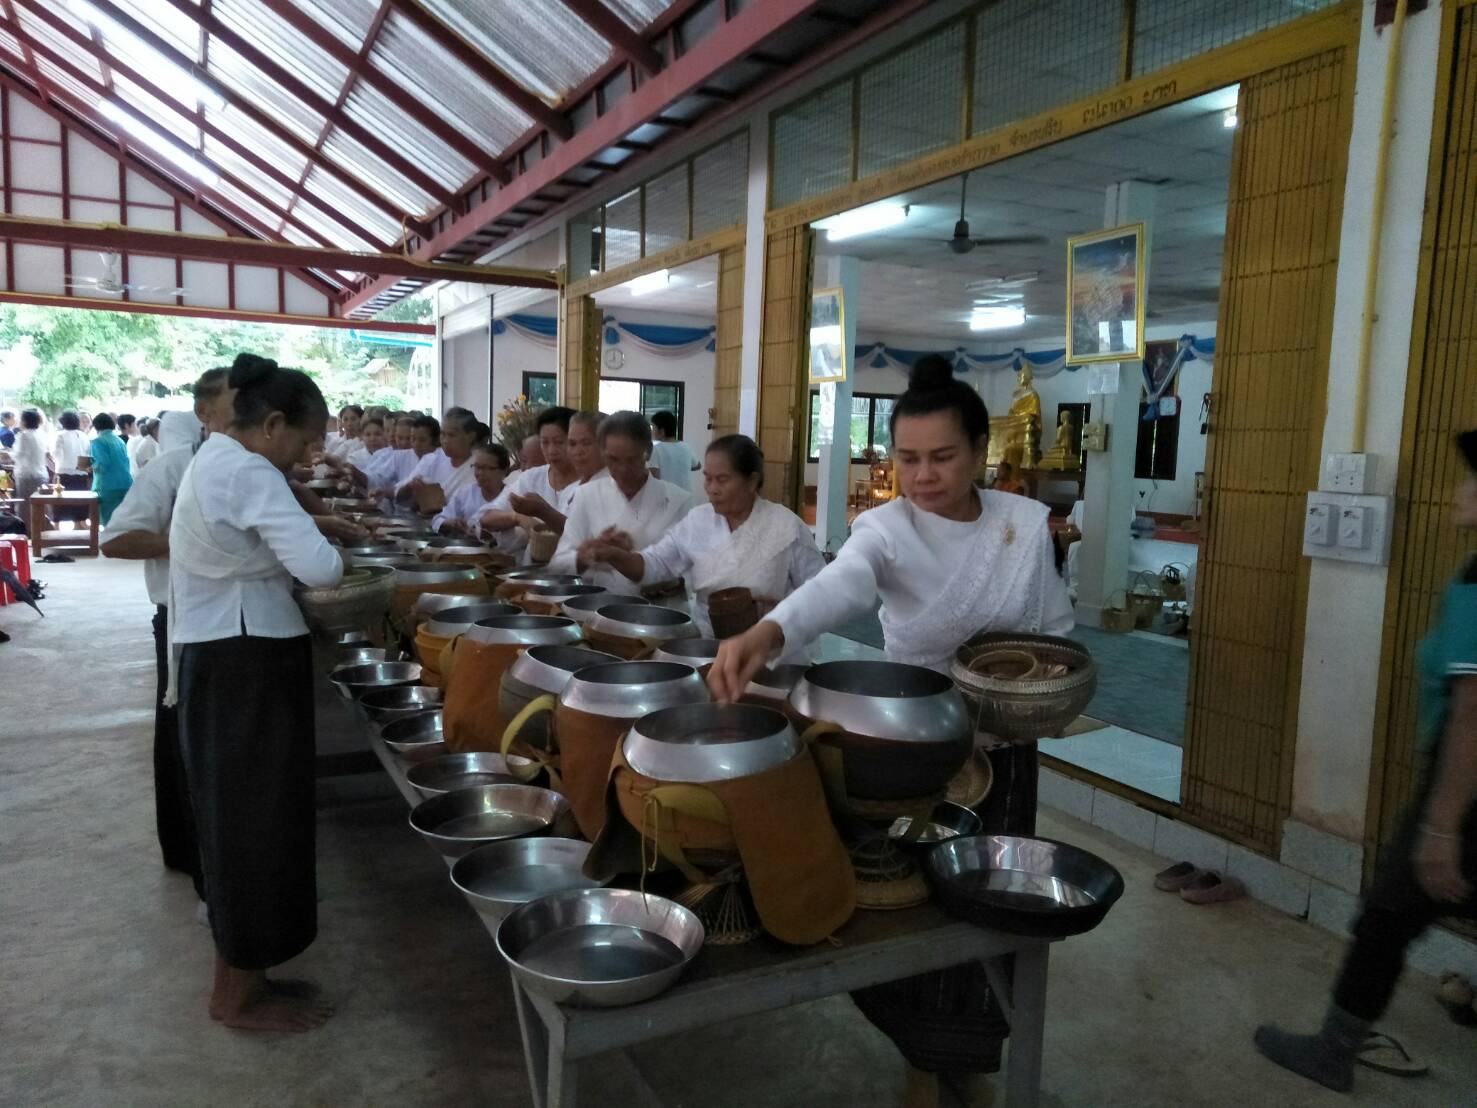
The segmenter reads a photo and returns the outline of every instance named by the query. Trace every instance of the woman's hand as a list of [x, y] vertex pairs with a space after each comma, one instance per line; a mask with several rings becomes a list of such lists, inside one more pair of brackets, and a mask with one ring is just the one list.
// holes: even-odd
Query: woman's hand
[[602, 541], [617, 550], [626, 551], [633, 551], [635, 547], [633, 539], [629, 534], [614, 527], [610, 527], [604, 530], [598, 537]]
[[741, 699], [753, 677], [768, 664], [771, 657], [784, 646], [783, 632], [779, 625], [767, 620], [763, 620], [742, 634], [723, 642], [707, 678], [712, 695], [721, 702], [732, 703]]
[[1434, 828], [1422, 827], [1413, 858], [1415, 876], [1422, 889], [1434, 900], [1441, 903], [1457, 903], [1470, 898], [1473, 889], [1462, 871], [1462, 840], [1459, 835], [1444, 832]]
[[368, 539], [368, 530], [343, 517], [331, 515], [319, 515], [312, 517], [320, 532], [326, 537], [344, 542], [356, 542]]
[[510, 504], [516, 513], [546, 521], [551, 508], [543, 498], [536, 494], [530, 494], [512, 493], [510, 497]]

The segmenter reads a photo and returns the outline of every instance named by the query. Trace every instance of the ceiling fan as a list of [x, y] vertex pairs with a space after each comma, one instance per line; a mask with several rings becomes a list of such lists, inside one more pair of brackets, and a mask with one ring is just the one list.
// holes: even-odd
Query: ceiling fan
[[959, 255], [968, 254], [977, 246], [1030, 245], [1045, 244], [1048, 240], [1044, 235], [1026, 235], [971, 237], [970, 225], [966, 217], [967, 181], [968, 173], [961, 176], [961, 194], [960, 217], [955, 225], [952, 238], [947, 240], [950, 250]]
[[186, 288], [144, 285], [123, 281], [121, 274], [121, 256], [117, 253], [99, 253], [99, 257], [103, 260], [105, 271], [102, 277], [68, 275], [67, 287], [90, 292], [114, 295], [120, 295], [126, 291], [169, 294], [176, 296], [186, 294]]

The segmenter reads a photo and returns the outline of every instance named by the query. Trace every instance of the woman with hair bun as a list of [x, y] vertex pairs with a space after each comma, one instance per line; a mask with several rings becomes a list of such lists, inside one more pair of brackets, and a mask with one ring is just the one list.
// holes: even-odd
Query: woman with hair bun
[[293, 578], [313, 587], [331, 586], [342, 578], [343, 562], [296, 500], [285, 476], [323, 436], [328, 412], [320, 391], [306, 374], [245, 354], [230, 369], [234, 418], [227, 431], [206, 438], [180, 484], [168, 531], [170, 676], [166, 704], [177, 704], [180, 739], [196, 823], [209, 919], [217, 953], [209, 1016], [231, 1027], [277, 1031], [304, 1031], [322, 1024], [331, 1010], [299, 991], [269, 981], [265, 971], [301, 953], [316, 936], [313, 673], [309, 632], [293, 596]]
[[[718, 700], [737, 701], [756, 672], [792, 645], [804, 643], [869, 610], [880, 597], [885, 657], [947, 673], [957, 647], [978, 631], [1021, 631], [1060, 635], [1072, 629], [1074, 619], [1064, 583], [1056, 571], [1046, 505], [1019, 495], [975, 488], [973, 479], [988, 446], [988, 412], [976, 390], [955, 379], [948, 360], [933, 355], [919, 360], [892, 414], [892, 443], [902, 497], [860, 515], [835, 561], [795, 591], [749, 631], [723, 643], [708, 680]], [[982, 1091], [971, 1087], [977, 1075], [997, 1071], [1007, 1027], [990, 994], [983, 967], [973, 964], [861, 991], [853, 996], [865, 1015], [896, 1042], [909, 1064], [907, 1104], [921, 1106], [936, 1103], [941, 1075], [969, 1101]], [[995, 785], [978, 809], [986, 833], [1033, 834], [1036, 810], [1037, 754], [1034, 743], [987, 747]]]

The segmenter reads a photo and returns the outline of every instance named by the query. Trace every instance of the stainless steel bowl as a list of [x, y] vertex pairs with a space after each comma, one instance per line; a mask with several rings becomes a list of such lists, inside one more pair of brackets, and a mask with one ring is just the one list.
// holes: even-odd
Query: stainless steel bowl
[[[956, 652], [950, 674], [963, 696], [978, 731], [1014, 742], [1027, 742], [1057, 735], [1086, 709], [1096, 691], [1096, 666], [1088, 650], [1076, 641], [1061, 637], [1012, 632], [979, 634], [968, 639]], [[1049, 667], [1044, 675], [1037, 675], [1038, 667], [1027, 672], [1014, 671], [1007, 662], [994, 674], [971, 668], [989, 655], [1004, 660], [1014, 656]]]
[[972, 734], [963, 699], [948, 676], [922, 667], [883, 661], [843, 661], [810, 666], [789, 695], [792, 709], [807, 720], [829, 722], [841, 728], [841, 734], [824, 734], [818, 740], [842, 750], [847, 795], [858, 798], [884, 800], [924, 796], [942, 789], [962, 766], [972, 750]]
[[910, 835], [913, 821], [911, 817], [898, 817], [889, 828], [889, 838], [903, 845], [930, 846], [962, 836], [978, 834], [982, 825], [980, 817], [968, 807], [948, 801], [942, 801], [933, 808], [920, 831], [915, 835]]
[[701, 633], [697, 625], [688, 614], [670, 608], [650, 604], [646, 605], [615, 605], [600, 608], [586, 625], [592, 633], [601, 633], [614, 637], [652, 642], [663, 642], [674, 639], [699, 637]]
[[[463, 633], [479, 620], [498, 617], [519, 615], [523, 612], [517, 605], [499, 601], [488, 601], [467, 603], [468, 598], [464, 596], [449, 597], [460, 602], [454, 605], [440, 607], [422, 627], [423, 632], [433, 636], [452, 637]], [[444, 597], [448, 594], [428, 594], [421, 599], [428, 600], [432, 596]]]
[[377, 662], [398, 660], [398, 655], [392, 656], [395, 652], [383, 647], [361, 646], [340, 649], [335, 656], [333, 665], [334, 669]]
[[425, 549], [456, 550], [463, 550], [475, 553], [485, 553], [491, 550], [490, 546], [470, 536], [446, 536], [427, 540]]
[[295, 590], [295, 597], [310, 628], [322, 634], [334, 634], [348, 630], [361, 629], [381, 621], [389, 608], [394, 586], [391, 569], [377, 566], [355, 565], [347, 570], [339, 582], [331, 586], [313, 587], [298, 586]]
[[678, 663], [647, 661], [623, 662], [592, 666], [577, 672], [569, 680], [560, 696], [561, 706], [603, 717], [637, 719], [664, 708], [708, 701], [710, 697], [707, 685], [693, 667]]
[[380, 736], [388, 749], [408, 765], [437, 758], [447, 753], [444, 740], [442, 712], [437, 710], [423, 712], [388, 724], [381, 729]]
[[591, 845], [581, 840], [552, 837], [540, 837], [499, 841], [479, 847], [462, 856], [452, 865], [450, 873], [452, 883], [484, 919], [498, 923], [517, 907], [543, 896], [565, 891], [601, 887], [609, 882], [586, 877], [582, 870]]
[[597, 595], [608, 591], [603, 585], [569, 583], [548, 585], [543, 584], [527, 586], [522, 595], [546, 604], [559, 604], [579, 596]]
[[579, 625], [564, 617], [519, 614], [479, 620], [465, 631], [466, 641], [490, 645], [522, 645], [573, 644], [581, 638]]
[[414, 684], [383, 688], [378, 688], [365, 693], [359, 698], [359, 702], [373, 724], [383, 725], [424, 711], [441, 709], [443, 699], [443, 690], [432, 686]]
[[346, 699], [356, 700], [372, 690], [419, 684], [421, 677], [421, 666], [417, 663], [400, 661], [396, 662], [374, 662], [338, 668], [330, 673], [329, 679]]
[[363, 557], [392, 556], [401, 553], [395, 543], [383, 542], [366, 542], [342, 548], [344, 557]]
[[800, 753], [802, 746], [787, 717], [771, 709], [748, 704], [684, 704], [655, 712], [636, 720], [624, 740], [625, 759], [633, 771], [655, 780], [700, 783], [744, 777], [783, 765]]
[[923, 865], [946, 910], [971, 922], [1010, 933], [1046, 938], [1061, 938], [1082, 933], [1096, 927], [1125, 890], [1122, 876], [1112, 865], [1079, 847], [1049, 839], [1000, 835], [975, 835], [957, 838], [936, 847], [926, 854]]
[[675, 662], [700, 667], [712, 663], [716, 658], [721, 641], [715, 638], [675, 638], [664, 643], [652, 654], [652, 660]]
[[591, 666], [621, 662], [616, 656], [579, 646], [561, 645], [538, 645], [525, 650], [509, 668], [506, 674], [537, 692], [559, 695], [574, 674]]
[[406, 780], [422, 799], [461, 789], [493, 784], [523, 783], [510, 772], [509, 762], [502, 755], [491, 752], [476, 751], [442, 755], [416, 764], [406, 771]]
[[305, 487], [315, 492], [324, 493], [335, 493], [341, 491], [347, 491], [349, 484], [334, 478], [315, 478], [305, 483]]
[[522, 585], [569, 585], [584, 584], [583, 579], [577, 575], [550, 572], [546, 567], [527, 567], [522, 569], [513, 570], [501, 575], [504, 583], [516, 583]]
[[603, 593], [576, 596], [564, 601], [560, 606], [564, 614], [582, 624], [587, 623], [600, 608], [617, 604], [626, 605], [650, 603], [636, 594], [624, 594], [607, 591]]
[[360, 513], [372, 510], [376, 507], [377, 501], [367, 498], [345, 497], [331, 497], [324, 500], [325, 505], [332, 511], [342, 514], [351, 513]]
[[367, 633], [361, 629], [345, 631], [331, 637], [330, 641], [332, 645], [340, 647], [371, 646], [371, 641]]
[[425, 563], [416, 560], [413, 564], [397, 567], [395, 571], [395, 587], [410, 587], [431, 588], [453, 584], [474, 582], [482, 579], [480, 571], [472, 567], [466, 566]]
[[379, 567], [391, 570], [397, 570], [403, 567], [418, 564], [418, 560], [412, 555], [401, 552], [379, 552], [368, 554], [355, 554], [345, 551], [345, 558], [348, 564], [354, 567]]
[[416, 600], [412, 606], [413, 617], [419, 622], [436, 618], [440, 613], [455, 608], [469, 606], [483, 601], [477, 597], [465, 594], [423, 593]]
[[757, 673], [747, 686], [746, 696], [783, 705], [788, 699], [795, 686], [809, 667], [802, 664], [784, 664], [764, 668]]
[[561, 795], [550, 790], [522, 784], [494, 784], [461, 789], [423, 800], [410, 813], [410, 825], [446, 857], [459, 857], [479, 845], [498, 840], [550, 834], [555, 823], [570, 812], [569, 802]]
[[556, 1002], [588, 1007], [611, 1007], [646, 1001], [671, 987], [701, 949], [706, 935], [696, 915], [672, 900], [638, 891], [601, 888], [563, 892], [544, 896], [512, 911], [497, 929], [496, 944], [522, 986]]

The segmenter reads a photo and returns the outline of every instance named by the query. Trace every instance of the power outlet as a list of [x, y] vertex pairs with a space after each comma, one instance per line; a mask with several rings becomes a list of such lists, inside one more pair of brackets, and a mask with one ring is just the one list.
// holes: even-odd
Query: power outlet
[[1335, 511], [1332, 506], [1324, 503], [1310, 503], [1307, 509], [1304, 536], [1305, 547], [1328, 547], [1333, 545], [1335, 537]]
[[1343, 453], [1325, 455], [1321, 486], [1321, 491], [1360, 495], [1368, 495], [1372, 492], [1375, 476], [1375, 456], [1367, 453]]
[[1304, 519], [1303, 553], [1310, 557], [1373, 565], [1387, 565], [1389, 560], [1391, 515], [1393, 510], [1393, 498], [1322, 491], [1310, 492]]
[[1105, 422], [1095, 421], [1085, 425], [1082, 431], [1081, 444], [1084, 451], [1103, 452], [1107, 450], [1109, 428]]

